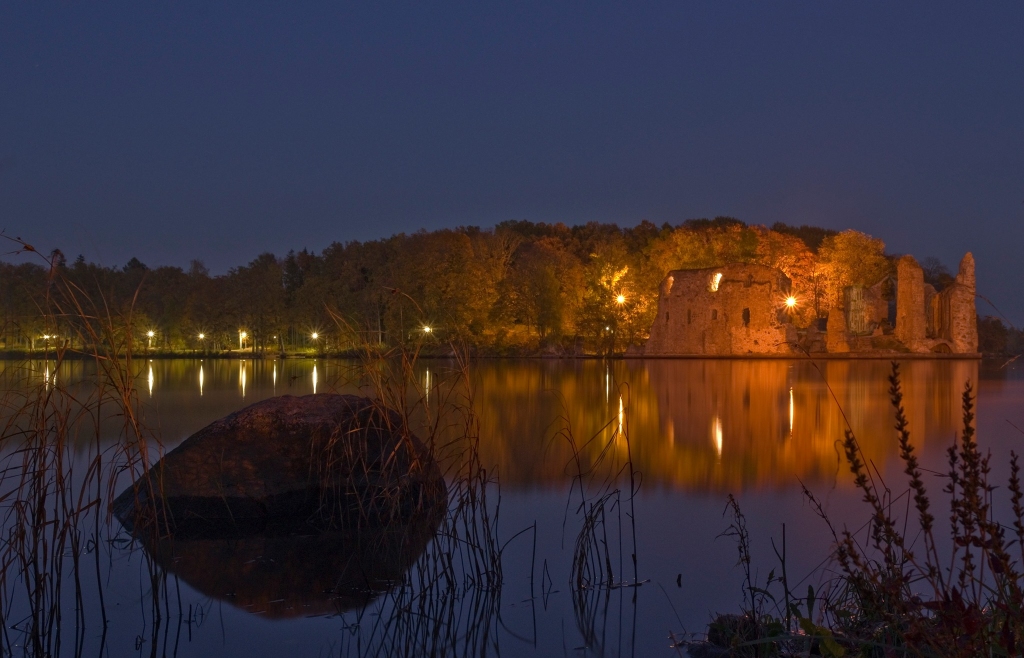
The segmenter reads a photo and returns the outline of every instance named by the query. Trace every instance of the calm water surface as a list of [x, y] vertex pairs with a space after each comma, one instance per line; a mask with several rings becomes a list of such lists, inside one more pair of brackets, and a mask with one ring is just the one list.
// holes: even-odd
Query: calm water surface
[[[867, 517], [838, 458], [836, 444], [849, 422], [881, 477], [898, 491], [904, 490], [887, 393], [889, 364], [883, 361], [678, 360], [636, 361], [483, 360], [472, 363], [470, 373], [480, 425], [481, 458], [501, 482], [499, 533], [503, 541], [537, 523], [535, 551], [532, 531], [513, 540], [504, 553], [504, 576], [494, 633], [486, 640], [492, 652], [510, 655], [670, 655], [668, 633], [700, 632], [714, 611], [735, 611], [742, 597], [734, 544], [718, 536], [729, 524], [722, 514], [727, 494], [734, 493], [747, 515], [758, 568], [763, 575], [774, 566], [770, 542], [786, 525], [790, 578], [817, 585], [827, 574], [819, 567], [829, 552], [829, 534], [800, 495], [801, 482], [818, 495], [836, 524], [859, 528]], [[103, 655], [355, 655], [382, 652], [359, 641], [375, 618], [375, 606], [339, 614], [278, 601], [244, 605], [217, 590], [221, 573], [235, 567], [196, 556], [197, 568], [181, 568], [175, 583], [187, 623], [173, 618], [158, 647], [153, 644], [147, 582], [139, 549], [112, 550], [105, 575], [109, 629], [104, 641]], [[213, 420], [270, 396], [358, 391], [348, 383], [351, 363], [326, 360], [158, 360], [137, 363], [138, 385], [147, 423], [168, 449]], [[1024, 370], [1019, 365], [968, 361], [914, 361], [903, 364], [907, 413], [924, 466], [941, 470], [944, 451], [959, 430], [961, 389], [968, 380], [977, 386], [979, 444], [993, 452], [997, 478], [1003, 478], [1010, 449], [1021, 451], [1022, 437], [1009, 423], [1024, 427]], [[579, 444], [579, 464], [624, 464], [628, 449], [641, 482], [635, 505], [638, 570], [642, 585], [574, 596], [568, 578], [577, 523], [574, 505], [567, 505], [577, 464], [565, 428]], [[298, 589], [321, 587], [316, 575], [320, 562], [351, 548], [327, 542], [292, 552], [267, 546], [239, 549], [238, 555], [282, 561]], [[66, 363], [54, 374], [52, 363], [6, 362], [2, 376], [7, 388], [54, 376], [70, 381], [87, 375], [89, 363]], [[438, 360], [419, 363], [417, 379], [425, 394], [439, 396], [454, 364]], [[87, 627], [82, 642], [86, 656], [99, 652], [100, 631]]]

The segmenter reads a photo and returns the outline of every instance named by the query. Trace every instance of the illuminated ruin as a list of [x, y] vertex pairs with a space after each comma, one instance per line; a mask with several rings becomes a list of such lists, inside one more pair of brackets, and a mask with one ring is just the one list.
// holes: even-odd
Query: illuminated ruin
[[974, 261], [970, 252], [962, 259], [956, 279], [941, 291], [924, 282], [923, 270], [912, 256], [904, 256], [897, 261], [895, 277], [888, 277], [871, 286], [846, 285], [841, 302], [804, 326], [798, 326], [793, 312], [803, 291], [793, 290], [790, 280], [780, 270], [760, 265], [731, 264], [722, 267], [694, 270], [673, 270], [663, 280], [658, 300], [658, 312], [643, 353], [652, 356], [708, 355], [717, 356], [823, 354], [874, 356], [888, 354], [956, 354], [976, 356], [978, 345]]

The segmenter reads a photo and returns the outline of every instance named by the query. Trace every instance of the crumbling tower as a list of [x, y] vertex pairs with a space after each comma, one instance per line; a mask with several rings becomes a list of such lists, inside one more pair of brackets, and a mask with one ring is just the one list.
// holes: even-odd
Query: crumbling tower
[[925, 311], [925, 299], [923, 270], [912, 256], [907, 255], [900, 258], [897, 264], [897, 301], [895, 335], [911, 352], [928, 351], [925, 345], [927, 325]]

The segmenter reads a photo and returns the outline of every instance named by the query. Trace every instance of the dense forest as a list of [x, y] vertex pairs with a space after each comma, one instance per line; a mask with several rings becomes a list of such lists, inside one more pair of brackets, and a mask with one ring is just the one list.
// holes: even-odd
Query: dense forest
[[[734, 218], [720, 217], [659, 226], [646, 221], [629, 228], [597, 223], [574, 226], [507, 220], [492, 229], [469, 227], [395, 235], [378, 241], [334, 243], [318, 254], [305, 250], [278, 256], [267, 252], [221, 276], [212, 276], [202, 262], [194, 260], [188, 268], [148, 266], [134, 258], [120, 268], [105, 267], [77, 258], [70, 262], [58, 248], [37, 264], [0, 264], [0, 309], [3, 324], [0, 345], [7, 350], [37, 350], [58, 343], [80, 348], [83, 337], [75, 325], [83, 314], [102, 318], [112, 329], [104, 339], [149, 352], [250, 350], [257, 353], [300, 351], [341, 352], [363, 344], [394, 345], [418, 341], [442, 346], [454, 339], [486, 354], [617, 353], [643, 343], [656, 311], [658, 287], [668, 270], [713, 267], [728, 263], [757, 263], [781, 269], [790, 279], [799, 302], [794, 321], [805, 326], [839, 303], [844, 285], [872, 285], [893, 272], [894, 260], [880, 240], [852, 230], [839, 232], [808, 226], [750, 226]], [[1009, 351], [1019, 342], [1019, 332], [986, 319], [1003, 343], [986, 345], [991, 351]], [[923, 260], [927, 280], [940, 289], [953, 279], [948, 269], [933, 259]], [[57, 281], [64, 283], [62, 298], [57, 300], [53, 290]]]

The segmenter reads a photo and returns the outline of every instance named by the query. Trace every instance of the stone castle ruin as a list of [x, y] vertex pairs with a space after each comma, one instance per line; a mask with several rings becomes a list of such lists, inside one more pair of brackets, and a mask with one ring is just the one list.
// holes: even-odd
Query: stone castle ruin
[[[656, 316], [643, 354], [657, 356], [709, 355], [714, 356], [782, 355], [806, 353], [860, 355], [866, 356], [903, 353], [976, 355], [978, 347], [974, 265], [972, 253], [965, 254], [954, 282], [940, 292], [925, 282], [922, 268], [912, 256], [903, 256], [897, 263], [895, 278], [887, 277], [872, 286], [846, 286], [840, 304], [828, 310], [827, 317], [813, 321], [806, 327], [795, 327], [787, 301], [794, 294], [789, 279], [780, 270], [760, 265], [732, 264], [717, 268], [670, 271], [661, 285]], [[890, 301], [895, 289], [895, 303]]]

